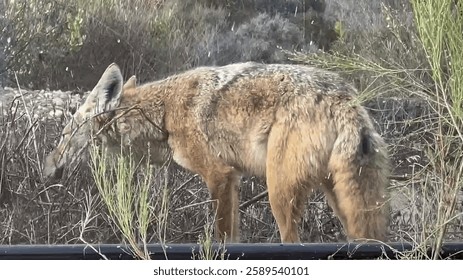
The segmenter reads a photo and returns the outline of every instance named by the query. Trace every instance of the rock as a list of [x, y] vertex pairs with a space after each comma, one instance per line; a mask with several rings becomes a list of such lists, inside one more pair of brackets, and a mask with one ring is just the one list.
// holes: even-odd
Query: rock
[[55, 117], [59, 118], [63, 116], [63, 111], [58, 109], [56, 111], [55, 109], [54, 115]]
[[63, 107], [65, 103], [61, 98], [57, 97], [54, 97], [52, 101], [55, 106]]

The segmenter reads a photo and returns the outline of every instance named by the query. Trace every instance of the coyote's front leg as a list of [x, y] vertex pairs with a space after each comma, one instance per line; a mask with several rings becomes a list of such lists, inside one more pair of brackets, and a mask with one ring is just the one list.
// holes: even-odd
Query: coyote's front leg
[[240, 242], [239, 220], [239, 191], [240, 175], [233, 167], [216, 165], [210, 168], [207, 175], [203, 176], [209, 190], [211, 198], [213, 201], [213, 207], [216, 223], [216, 235], [219, 240], [235, 243]]

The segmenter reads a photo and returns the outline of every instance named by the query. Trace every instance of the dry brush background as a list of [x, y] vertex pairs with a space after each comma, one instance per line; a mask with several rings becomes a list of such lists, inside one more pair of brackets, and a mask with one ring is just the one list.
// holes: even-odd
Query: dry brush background
[[[57, 0], [12, 1], [0, 0], [0, 6], [4, 14], [0, 16], [0, 80], [4, 87], [0, 89], [0, 244], [114, 243], [124, 242], [119, 230], [112, 221], [99, 195], [86, 162], [71, 168], [60, 182], [46, 182], [41, 172], [43, 158], [58, 141], [62, 128], [109, 63], [115, 61], [124, 69], [126, 77], [136, 74], [142, 82], [161, 78], [173, 73], [201, 65], [221, 65], [234, 62], [252, 60], [264, 62], [291, 63], [301, 60], [298, 54], [315, 55], [313, 61], [306, 58], [304, 62], [322, 66], [320, 54], [332, 52], [347, 56], [366, 58], [383, 67], [395, 67], [401, 70], [401, 78], [412, 82], [405, 85], [389, 78], [364, 71], [340, 71], [363, 92], [381, 93], [364, 102], [381, 133], [389, 144], [393, 171], [390, 188], [392, 209], [389, 240], [420, 242], [436, 234], [433, 227], [440, 205], [448, 199], [439, 191], [440, 181], [447, 179], [436, 171], [432, 150], [436, 137], [437, 116], [432, 100], [422, 93], [410, 94], [432, 84], [424, 54], [418, 45], [411, 8], [407, 1], [338, 1], [334, 0], [242, 1], [174, 1], [133, 0], [124, 2], [111, 0], [66, 2]], [[198, 177], [174, 165], [155, 170], [155, 179], [151, 192], [153, 213], [163, 214], [166, 228], [157, 226], [158, 219], [152, 221], [148, 242], [197, 242], [205, 234], [205, 226], [212, 223], [207, 189]], [[266, 197], [253, 199], [265, 190], [264, 182], [256, 178], [243, 178], [241, 189], [241, 236], [243, 242], [279, 242], [278, 232]], [[339, 222], [327, 205], [322, 194], [314, 193], [309, 202], [304, 216], [301, 237], [304, 242], [344, 242], [345, 237]], [[463, 240], [463, 195], [460, 187], [454, 209], [455, 213], [445, 232], [444, 240]], [[167, 186], [167, 212], [158, 202], [163, 195], [163, 186]], [[409, 89], [418, 80], [421, 86]], [[31, 90], [27, 88], [43, 88], [47, 90]]]

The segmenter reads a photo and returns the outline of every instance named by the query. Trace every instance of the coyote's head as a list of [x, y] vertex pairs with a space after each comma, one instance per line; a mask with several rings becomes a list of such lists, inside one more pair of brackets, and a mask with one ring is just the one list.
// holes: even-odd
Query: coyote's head
[[87, 98], [84, 104], [80, 106], [73, 116], [70, 122], [63, 129], [61, 138], [57, 147], [49, 154], [45, 160], [43, 173], [47, 177], [60, 177], [62, 169], [65, 165], [75, 163], [85, 155], [86, 148], [92, 136], [98, 134], [98, 131], [116, 114], [115, 110], [119, 107], [121, 98], [123, 91], [131, 88], [135, 88], [135, 77], [130, 78], [124, 86], [123, 83], [123, 78], [119, 67], [115, 64], [111, 64], [105, 71], [97, 84]]

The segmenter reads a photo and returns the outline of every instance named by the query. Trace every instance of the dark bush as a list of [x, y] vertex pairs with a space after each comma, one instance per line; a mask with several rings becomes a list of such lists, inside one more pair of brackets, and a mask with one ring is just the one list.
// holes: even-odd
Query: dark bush
[[5, 53], [4, 64], [9, 84], [15, 84], [15, 73], [20, 84], [31, 88], [90, 89], [101, 71], [110, 63], [117, 62], [124, 69], [126, 77], [135, 74], [143, 81], [150, 80], [200, 65], [225, 64], [238, 61], [251, 60], [270, 62], [282, 62], [286, 60], [281, 49], [314, 51], [319, 48], [328, 49], [330, 44], [336, 37], [332, 27], [323, 18], [324, 5], [322, 1], [215, 1], [180, 0], [160, 1], [136, 0], [123, 1], [105, 0], [92, 1], [88, 0], [71, 1], [57, 0], [21, 0], [12, 2], [4, 2], [4, 14], [0, 21], [0, 28], [3, 32], [1, 42]]

